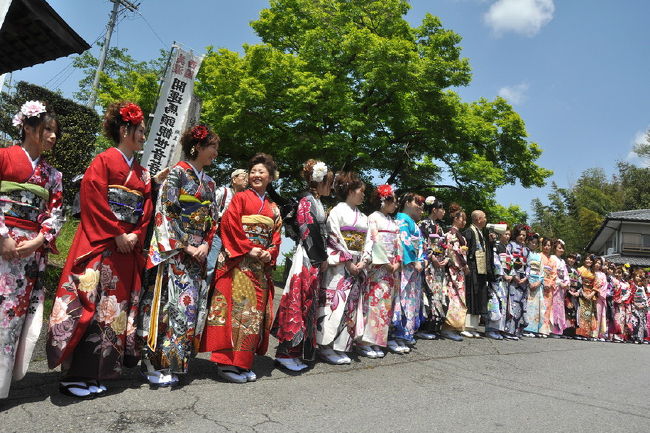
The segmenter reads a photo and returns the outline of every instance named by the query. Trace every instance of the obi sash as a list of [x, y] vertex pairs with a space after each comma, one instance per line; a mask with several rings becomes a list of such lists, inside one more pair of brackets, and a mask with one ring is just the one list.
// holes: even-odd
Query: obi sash
[[446, 252], [447, 247], [445, 243], [445, 237], [440, 235], [436, 233], [429, 234], [429, 239], [431, 250], [435, 256], [439, 259], [443, 259]]
[[49, 191], [42, 187], [31, 183], [21, 183], [9, 181], [2, 181], [0, 184], [0, 206], [2, 207], [6, 224], [12, 226], [37, 231], [40, 227], [38, 219], [45, 209], [49, 198]]
[[117, 220], [133, 224], [137, 224], [143, 212], [144, 197], [142, 193], [138, 191], [130, 189], [122, 185], [108, 185], [108, 202]]
[[246, 215], [242, 216], [242, 224], [244, 231], [251, 242], [257, 245], [259, 245], [266, 249], [272, 246], [272, 242], [274, 223], [272, 218], [262, 215], [256, 214], [258, 215]]
[[202, 201], [192, 195], [184, 194], [180, 194], [179, 201], [182, 209], [181, 214], [181, 222], [186, 233], [197, 235], [202, 237], [209, 228], [212, 222], [212, 218], [210, 215], [210, 207], [212, 203], [210, 200]]
[[353, 226], [343, 226], [340, 230], [344, 240], [345, 240], [348, 250], [356, 252], [362, 252], [364, 247], [366, 234], [366, 230], [359, 229]]

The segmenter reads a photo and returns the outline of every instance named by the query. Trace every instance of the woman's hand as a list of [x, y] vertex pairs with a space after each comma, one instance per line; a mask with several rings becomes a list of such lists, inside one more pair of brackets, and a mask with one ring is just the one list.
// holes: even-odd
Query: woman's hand
[[415, 267], [416, 272], [421, 272], [422, 270], [422, 263], [419, 261], [416, 262], [414, 267]]
[[125, 233], [121, 233], [123, 234], [117, 236], [114, 238], [115, 240], [118, 252], [125, 254], [131, 253], [133, 246], [129, 239]]
[[206, 258], [209, 251], [207, 244], [203, 244], [198, 247], [191, 246], [191, 245], [184, 248], [184, 251], [198, 262], [203, 262]]
[[40, 232], [34, 239], [30, 240], [24, 240], [18, 243], [16, 247], [16, 251], [19, 257], [25, 258], [33, 254], [36, 250], [42, 246], [45, 240], [44, 236]]
[[259, 258], [264, 264], [269, 263], [272, 259], [271, 253], [266, 250], [261, 250], [261, 252]]
[[167, 167], [159, 172], [154, 176], [153, 177], [154, 181], [158, 184], [162, 184], [166, 178], [167, 178], [171, 168]]
[[247, 254], [247, 256], [254, 259], [259, 259], [262, 252], [262, 249], [258, 247], [253, 247]]
[[16, 243], [14, 239], [9, 236], [0, 238], [0, 254], [5, 260], [9, 261], [19, 257], [19, 253], [16, 249]]
[[136, 245], [138, 241], [138, 237], [137, 235], [133, 233], [130, 233], [126, 235], [128, 241], [131, 246], [131, 249], [135, 248]]
[[359, 274], [359, 270], [356, 265], [348, 261], [349, 262], [346, 262], [345, 266], [349, 273], [355, 276]]

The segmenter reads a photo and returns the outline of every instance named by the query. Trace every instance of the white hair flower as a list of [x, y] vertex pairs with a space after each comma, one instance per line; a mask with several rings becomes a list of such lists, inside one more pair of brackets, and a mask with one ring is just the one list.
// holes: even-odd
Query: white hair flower
[[429, 205], [433, 205], [435, 202], [436, 198], [433, 196], [428, 196], [425, 201], [425, 204]]
[[313, 165], [311, 180], [319, 183], [323, 181], [328, 172], [328, 168], [326, 164], [320, 161]]
[[45, 106], [41, 101], [26, 101], [21, 107], [20, 111], [13, 117], [12, 122], [12, 126], [17, 127], [22, 126], [25, 119], [27, 118], [40, 116], [40, 114], [45, 113], [47, 110]]

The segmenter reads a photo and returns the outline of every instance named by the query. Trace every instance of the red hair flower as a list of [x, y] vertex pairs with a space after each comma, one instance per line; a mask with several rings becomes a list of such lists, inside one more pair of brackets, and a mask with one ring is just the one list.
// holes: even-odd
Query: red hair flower
[[192, 128], [191, 134], [192, 138], [193, 138], [200, 141], [205, 139], [208, 135], [209, 134], [208, 130], [205, 126], [201, 125], [197, 125]]
[[120, 109], [120, 114], [124, 122], [132, 123], [130, 124], [134, 125], [138, 125], [144, 120], [144, 115], [140, 107], [133, 103], [129, 103]]
[[393, 190], [391, 186], [392, 185], [385, 184], [377, 187], [377, 192], [380, 199], [384, 199], [393, 195]]

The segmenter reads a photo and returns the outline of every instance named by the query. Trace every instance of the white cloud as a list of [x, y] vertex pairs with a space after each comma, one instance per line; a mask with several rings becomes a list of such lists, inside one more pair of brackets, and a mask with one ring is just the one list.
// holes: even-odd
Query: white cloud
[[650, 126], [645, 130], [636, 132], [634, 137], [631, 141], [631, 146], [625, 158], [625, 161], [642, 167], [646, 167], [650, 168], [650, 159], [644, 158], [639, 157], [634, 151], [634, 147], [638, 144], [646, 143], [646, 131], [650, 130]]
[[526, 98], [526, 93], [529, 87], [528, 83], [521, 83], [516, 85], [510, 86], [506, 86], [499, 89], [498, 95], [505, 99], [513, 105], [518, 105], [524, 102]]
[[497, 0], [484, 15], [484, 21], [493, 31], [497, 35], [509, 32], [517, 33], [531, 37], [537, 34], [543, 26], [547, 24], [552, 20], [555, 8], [554, 4], [554, 0]]

